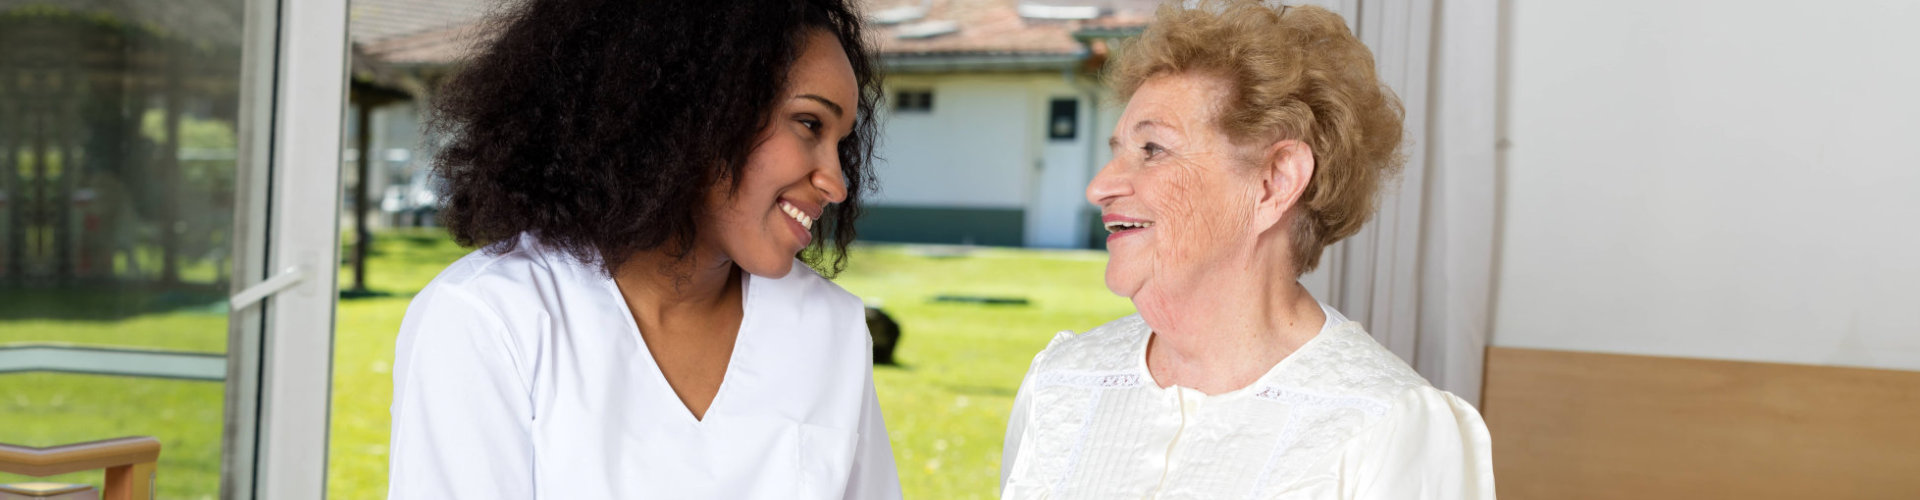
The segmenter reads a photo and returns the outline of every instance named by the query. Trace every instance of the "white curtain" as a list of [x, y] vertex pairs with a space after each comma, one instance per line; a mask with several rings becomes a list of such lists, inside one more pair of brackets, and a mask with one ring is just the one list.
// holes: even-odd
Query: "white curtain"
[[1448, 2], [1440, 6], [1429, 0], [1350, 0], [1314, 2], [1340, 12], [1374, 53], [1379, 77], [1397, 92], [1406, 108], [1407, 162], [1399, 183], [1383, 193], [1377, 215], [1360, 233], [1327, 249], [1320, 269], [1301, 279], [1314, 294], [1365, 326], [1382, 343], [1411, 364], [1438, 387], [1475, 402], [1479, 400], [1485, 348], [1489, 341], [1497, 198], [1495, 161], [1498, 6], [1495, 0]]

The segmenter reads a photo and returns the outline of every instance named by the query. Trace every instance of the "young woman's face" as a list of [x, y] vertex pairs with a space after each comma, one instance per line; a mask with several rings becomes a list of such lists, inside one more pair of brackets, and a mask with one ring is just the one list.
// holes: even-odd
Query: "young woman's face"
[[709, 195], [708, 219], [701, 231], [702, 237], [747, 272], [763, 277], [782, 278], [793, 268], [796, 254], [811, 244], [811, 228], [828, 204], [844, 201], [847, 189], [837, 144], [853, 130], [858, 110], [858, 86], [849, 59], [836, 37], [818, 29], [808, 36], [799, 57], [790, 69], [786, 91], [777, 100], [769, 122], [762, 131], [738, 182], [738, 190], [730, 193], [728, 182], [720, 182]]

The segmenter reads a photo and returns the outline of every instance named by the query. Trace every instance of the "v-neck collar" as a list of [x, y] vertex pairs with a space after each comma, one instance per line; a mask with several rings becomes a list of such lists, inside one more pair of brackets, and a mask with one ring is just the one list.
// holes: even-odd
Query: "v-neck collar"
[[660, 396], [660, 406], [676, 408], [672, 413], [685, 424], [697, 427], [713, 419], [725, 400], [730, 388], [737, 384], [735, 374], [740, 363], [743, 349], [749, 341], [755, 314], [756, 293], [761, 286], [769, 283], [759, 282], [762, 278], [741, 270], [742, 316], [721, 382], [708, 406], [704, 416], [696, 417], [691, 408], [681, 401], [648, 346], [617, 283], [610, 277], [603, 280], [628, 327], [628, 332], [640, 349], [640, 356], [649, 368], [645, 373], [648, 383], [656, 385]]

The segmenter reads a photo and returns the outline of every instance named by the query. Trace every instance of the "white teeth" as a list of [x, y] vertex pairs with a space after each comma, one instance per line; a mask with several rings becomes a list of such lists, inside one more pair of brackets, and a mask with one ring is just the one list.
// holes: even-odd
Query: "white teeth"
[[1142, 229], [1152, 227], [1153, 222], [1127, 222], [1118, 221], [1105, 223], [1105, 228], [1111, 233], [1119, 232], [1130, 229]]
[[805, 229], [810, 229], [814, 219], [787, 202], [783, 201], [778, 205], [782, 211], [800, 223]]

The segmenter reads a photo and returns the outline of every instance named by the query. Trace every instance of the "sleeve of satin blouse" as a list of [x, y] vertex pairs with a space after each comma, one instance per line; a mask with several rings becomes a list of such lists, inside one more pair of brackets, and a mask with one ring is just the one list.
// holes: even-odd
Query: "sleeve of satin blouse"
[[903, 498], [894, 458], [875, 389], [872, 372], [870, 368], [866, 378], [865, 397], [861, 417], [858, 447], [852, 471], [844, 497], [848, 500], [872, 500], [876, 499], [895, 500]]
[[1000, 481], [1001, 492], [1004, 496], [1006, 485], [1015, 464], [1030, 409], [1029, 383], [1032, 377], [1034, 367], [1038, 367], [1045, 351], [1036, 355], [1016, 394], [1009, 417], [1003, 444]]
[[531, 438], [532, 405], [525, 361], [504, 323], [492, 309], [468, 293], [456, 288], [431, 286], [414, 300], [403, 321], [396, 345], [390, 447], [389, 499], [459, 498], [464, 499], [534, 499], [534, 459]]
[[1429, 387], [1408, 391], [1395, 401], [1388, 415], [1355, 441], [1340, 464], [1346, 498], [1361, 500], [1491, 500], [1495, 498], [1490, 436], [1480, 415], [1471, 405], [1451, 394]]

